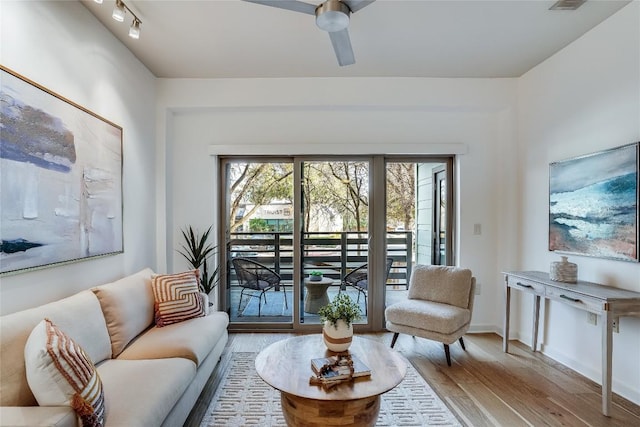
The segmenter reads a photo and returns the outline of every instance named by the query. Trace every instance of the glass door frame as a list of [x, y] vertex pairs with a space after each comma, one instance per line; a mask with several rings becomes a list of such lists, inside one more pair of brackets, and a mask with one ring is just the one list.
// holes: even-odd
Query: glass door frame
[[[369, 223], [367, 231], [369, 240], [368, 251], [368, 275], [375, 281], [377, 276], [373, 276], [371, 254], [375, 252], [375, 236], [382, 233], [372, 233], [376, 224], [374, 217], [380, 208], [376, 209], [377, 202], [373, 179], [376, 156], [366, 155], [348, 155], [332, 156], [304, 155], [294, 157], [294, 185], [297, 197], [294, 196], [294, 235], [293, 239], [294, 255], [293, 275], [299, 279], [292, 284], [298, 290], [297, 297], [301, 298], [304, 285], [304, 275], [302, 264], [304, 249], [302, 238], [304, 232], [303, 228], [302, 209], [303, 178], [302, 174], [304, 162], [358, 161], [369, 163], [368, 173], [369, 179], [368, 185], [369, 191], [368, 197], [369, 203]], [[302, 323], [300, 309], [301, 301], [297, 300], [294, 308], [293, 329], [303, 332], [307, 331], [319, 331], [321, 323]], [[370, 331], [374, 330], [372, 318], [377, 318], [372, 315], [372, 297], [370, 293], [367, 302], [367, 308], [368, 314], [366, 323], [353, 323], [354, 331]], [[299, 252], [296, 257], [294, 248], [298, 248]], [[299, 183], [298, 187], [295, 183]]]
[[[233, 161], [252, 162], [272, 162], [293, 163], [294, 177], [294, 193], [293, 208], [295, 213], [293, 230], [293, 283], [289, 285], [293, 293], [293, 301], [292, 322], [274, 323], [249, 322], [243, 323], [235, 323], [230, 327], [230, 331], [278, 331], [319, 332], [322, 324], [300, 323], [300, 312], [303, 281], [301, 260], [302, 236], [302, 200], [301, 196], [302, 184], [302, 162], [307, 161], [355, 160], [369, 162], [369, 256], [368, 260], [370, 283], [378, 283], [386, 277], [385, 265], [387, 252], [386, 247], [386, 165], [387, 161], [420, 163], [425, 162], [440, 162], [446, 164], [447, 194], [447, 223], [446, 238], [449, 243], [446, 245], [448, 265], [454, 265], [455, 243], [455, 206], [454, 155], [388, 155], [343, 154], [334, 156], [318, 155], [216, 155], [218, 197], [216, 213], [218, 228], [218, 263], [221, 267], [218, 294], [221, 309], [226, 310], [229, 305], [226, 289], [230, 268], [233, 268], [228, 261], [228, 252], [226, 244], [229, 240], [228, 229], [229, 219], [226, 168], [226, 164]], [[353, 324], [356, 332], [385, 330], [384, 306], [386, 286], [373, 286], [368, 289], [368, 322], [364, 324]], [[296, 247], [300, 253], [295, 254]]]

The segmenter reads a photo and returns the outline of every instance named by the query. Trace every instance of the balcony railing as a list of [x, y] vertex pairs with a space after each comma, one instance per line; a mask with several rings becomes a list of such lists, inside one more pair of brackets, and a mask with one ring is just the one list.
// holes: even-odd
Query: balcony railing
[[[303, 234], [304, 268], [306, 275], [312, 270], [322, 271], [324, 276], [338, 281], [354, 268], [368, 262], [368, 233], [349, 232], [335, 233], [310, 233]], [[283, 280], [291, 281], [293, 276], [293, 234], [286, 232], [231, 232], [227, 249], [230, 257], [244, 257], [253, 259], [273, 269], [281, 275]], [[413, 254], [413, 240], [411, 231], [388, 231], [387, 236], [387, 256], [394, 260], [386, 285], [402, 285], [407, 286], [411, 274]], [[232, 283], [235, 281], [235, 272], [229, 267], [228, 273]]]

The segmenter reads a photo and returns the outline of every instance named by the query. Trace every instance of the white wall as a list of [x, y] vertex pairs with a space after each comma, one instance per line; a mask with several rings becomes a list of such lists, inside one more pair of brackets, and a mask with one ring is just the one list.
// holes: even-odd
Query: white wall
[[[513, 269], [546, 270], [557, 255], [547, 252], [548, 162], [640, 140], [640, 13], [638, 0], [520, 79], [436, 79], [396, 78], [157, 80], [79, 2], [24, 2], [0, 1], [1, 29], [0, 63], [124, 127], [124, 254], [0, 278], [0, 315], [34, 306], [151, 266], [160, 272], [186, 267], [175, 250], [179, 241], [179, 228], [189, 223], [201, 228], [211, 223], [217, 207], [211, 189], [217, 185], [211, 145], [264, 145], [264, 153], [275, 147], [298, 153], [302, 144], [324, 144], [327, 153], [348, 153], [351, 147], [369, 144], [372, 153], [395, 152], [395, 147], [422, 143], [427, 154], [432, 144], [465, 144], [468, 150], [457, 158], [456, 192], [458, 264], [472, 268], [483, 293], [477, 296], [472, 330], [500, 330], [504, 288], [501, 271]], [[600, 329], [587, 324], [585, 314], [551, 302], [545, 311], [549, 326], [541, 333], [544, 352], [600, 382]], [[640, 403], [640, 319], [623, 319], [614, 340], [614, 390]], [[640, 265], [572, 256], [578, 264], [580, 278], [640, 291]], [[530, 301], [516, 301], [512, 325], [515, 335], [528, 342], [530, 338]], [[482, 236], [472, 235], [475, 223], [482, 224]]]
[[[159, 165], [166, 168], [167, 185], [159, 184], [167, 192], [158, 196], [158, 212], [165, 212], [161, 199], [166, 198], [166, 216], [163, 231], [167, 234], [165, 253], [168, 271], [184, 268], [184, 263], [175, 250], [180, 242], [179, 229], [189, 223], [201, 228], [213, 222], [215, 209], [212, 188], [218, 184], [211, 168], [210, 146], [260, 144], [264, 152], [304, 153], [303, 145], [323, 144], [324, 153], [337, 154], [362, 149], [362, 143], [372, 153], [395, 152], [395, 148], [404, 144], [424, 145], [424, 152], [429, 154], [429, 144], [467, 144], [467, 153], [458, 157], [457, 200], [459, 264], [472, 269], [483, 287], [483, 293], [477, 296], [473, 325], [475, 330], [493, 330], [500, 321], [494, 305], [502, 282], [496, 269], [498, 252], [492, 249], [500, 246], [496, 239], [498, 205], [504, 186], [495, 172], [509, 159], [499, 155], [502, 145], [514, 145], [510, 128], [513, 117], [510, 112], [515, 106], [515, 81], [507, 79], [483, 80], [451, 79], [238, 79], [204, 80], [160, 80], [158, 95], [159, 136], [166, 147], [166, 158], [159, 159]], [[473, 236], [473, 223], [482, 223], [482, 236]], [[505, 114], [512, 119], [506, 122], [500, 119]], [[160, 133], [167, 128], [164, 139]]]
[[[559, 259], [559, 255], [548, 252], [548, 166], [551, 162], [635, 142], [640, 140], [640, 2], [635, 1], [578, 40], [519, 79], [518, 100], [518, 137], [519, 141], [522, 200], [521, 213], [520, 265], [521, 269], [548, 271], [550, 263]], [[542, 333], [542, 348], [545, 353], [600, 383], [601, 379], [601, 347], [600, 326], [588, 325], [586, 313], [550, 301], [544, 313], [548, 325]], [[621, 318], [620, 333], [614, 335], [613, 374], [613, 391], [640, 404], [640, 318]], [[578, 275], [580, 279], [640, 292], [640, 264], [576, 256], [571, 256], [569, 260], [578, 264]], [[518, 317], [523, 327], [518, 332], [525, 341], [530, 342], [531, 300], [522, 298]]]
[[7, 67], [123, 127], [124, 237], [124, 254], [89, 260], [0, 278], [0, 314], [6, 314], [54, 300], [93, 286], [113, 280], [148, 266], [155, 267], [155, 77], [78, 2], [38, 2], [0, 1], [1, 28], [0, 63]]

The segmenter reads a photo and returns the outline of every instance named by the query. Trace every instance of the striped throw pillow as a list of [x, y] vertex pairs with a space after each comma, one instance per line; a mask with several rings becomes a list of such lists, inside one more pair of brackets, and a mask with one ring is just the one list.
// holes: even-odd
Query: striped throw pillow
[[156, 326], [161, 327], [193, 318], [205, 316], [205, 312], [202, 299], [199, 292], [199, 270], [193, 270], [182, 273], [166, 275], [157, 275], [152, 278], [152, 289], [154, 294], [155, 304], [154, 309]]
[[78, 417], [79, 425], [85, 427], [90, 426], [103, 427], [105, 422], [105, 403], [102, 383], [94, 365], [89, 357], [81, 347], [48, 319], [43, 319], [32, 331], [25, 346], [25, 359], [27, 380], [31, 390], [40, 406], [71, 406], [75, 411]]

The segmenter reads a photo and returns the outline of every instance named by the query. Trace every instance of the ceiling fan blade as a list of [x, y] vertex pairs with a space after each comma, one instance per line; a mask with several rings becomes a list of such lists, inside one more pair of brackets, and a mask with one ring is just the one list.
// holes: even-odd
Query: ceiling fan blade
[[351, 65], [355, 63], [355, 59], [350, 40], [348, 31], [349, 30], [345, 29], [340, 31], [334, 32], [329, 32], [329, 34], [337, 59], [340, 66]]
[[311, 4], [300, 1], [294, 0], [243, 0], [245, 1], [258, 4], [299, 12], [309, 14], [315, 16], [316, 5]]
[[376, 0], [340, 0], [348, 6], [352, 13], [354, 13], [359, 10], [369, 5], [375, 1]]

